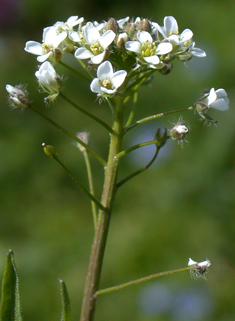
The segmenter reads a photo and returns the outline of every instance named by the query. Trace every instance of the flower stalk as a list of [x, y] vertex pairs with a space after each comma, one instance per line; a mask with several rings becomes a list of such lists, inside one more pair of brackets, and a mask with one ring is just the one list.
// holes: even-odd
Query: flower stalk
[[101, 199], [101, 203], [105, 210], [99, 210], [98, 217], [91, 253], [89, 266], [87, 275], [80, 321], [92, 321], [94, 315], [96, 299], [96, 293], [98, 289], [100, 279], [101, 271], [105, 248], [108, 232], [112, 209], [116, 191], [116, 183], [119, 159], [115, 156], [120, 152], [122, 140], [123, 112], [120, 105], [120, 103], [114, 116], [113, 127], [112, 127], [115, 134], [112, 134], [110, 138], [110, 143], [108, 160], [105, 172], [104, 185]]

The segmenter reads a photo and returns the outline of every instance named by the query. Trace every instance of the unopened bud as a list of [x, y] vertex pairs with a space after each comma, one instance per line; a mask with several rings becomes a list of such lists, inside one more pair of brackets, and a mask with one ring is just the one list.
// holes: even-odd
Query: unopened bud
[[159, 68], [159, 72], [163, 75], [166, 75], [170, 73], [173, 68], [173, 64], [169, 63], [168, 64], [164, 64], [164, 65], [160, 70]]
[[150, 32], [151, 30], [151, 26], [148, 19], [146, 18], [144, 19], [142, 19], [139, 24], [137, 30], [140, 31], [145, 31]]
[[[87, 132], [78, 132], [76, 136], [87, 145], [88, 143], [89, 133]], [[81, 152], [83, 152], [87, 149], [79, 143], [77, 143], [77, 147], [79, 148]]]
[[106, 30], [111, 30], [117, 35], [119, 31], [119, 27], [117, 22], [114, 18], [110, 18], [108, 22], [107, 21]]
[[17, 85], [14, 87], [8, 84], [7, 86], [6, 84], [6, 90], [8, 91], [9, 95], [9, 101], [11, 105], [13, 108], [20, 107], [25, 108], [29, 107], [31, 102], [30, 102], [28, 98], [28, 94], [25, 88], [25, 86], [21, 85]]
[[56, 156], [57, 156], [57, 154], [56, 150], [53, 146], [49, 145], [47, 145], [44, 143], [43, 142], [42, 146], [45, 154], [50, 157], [53, 158]]
[[155, 135], [155, 139], [159, 140], [158, 141], [156, 144], [157, 147], [160, 148], [164, 146], [166, 142], [167, 139], [169, 139], [169, 135], [167, 133], [167, 129], [165, 128], [158, 128], [158, 129]]

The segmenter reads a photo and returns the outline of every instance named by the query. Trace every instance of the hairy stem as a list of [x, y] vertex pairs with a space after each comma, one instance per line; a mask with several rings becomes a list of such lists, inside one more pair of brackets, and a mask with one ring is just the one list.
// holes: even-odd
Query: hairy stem
[[103, 192], [101, 199], [101, 203], [105, 210], [99, 210], [98, 218], [92, 247], [89, 266], [87, 275], [82, 307], [81, 317], [80, 321], [92, 321], [94, 317], [96, 298], [96, 293], [98, 290], [101, 273], [101, 271], [109, 225], [111, 216], [112, 208], [116, 192], [116, 182], [119, 159], [115, 157], [121, 150], [123, 122], [123, 111], [121, 110], [121, 106], [117, 106], [117, 110], [114, 115], [113, 130], [114, 134], [110, 134], [110, 143], [108, 161], [105, 173]]

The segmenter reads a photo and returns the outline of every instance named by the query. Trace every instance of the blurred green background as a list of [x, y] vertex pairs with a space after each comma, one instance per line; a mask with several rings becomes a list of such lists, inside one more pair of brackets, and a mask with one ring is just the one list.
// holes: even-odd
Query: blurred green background
[[[230, 108], [228, 112], [211, 111], [211, 116], [218, 120], [218, 126], [205, 127], [192, 112], [185, 113], [184, 118], [190, 125], [191, 129], [183, 149], [173, 141], [166, 144], [152, 168], [127, 183], [118, 192], [113, 214], [103, 268], [101, 289], [154, 273], [186, 266], [189, 257], [197, 261], [210, 259], [212, 265], [206, 281], [191, 279], [188, 273], [177, 274], [101, 297], [98, 301], [96, 320], [109, 321], [130, 320], [141, 321], [216, 320], [231, 321], [235, 319], [235, 238], [234, 197], [235, 163], [234, 58], [235, 46], [234, 29], [235, 1], [160, 1], [146, 0], [137, 4], [134, 0], [117, 1], [95, 0], [80, 1], [0, 0], [0, 23], [0, 102], [0, 274], [4, 272], [5, 256], [10, 247], [14, 252], [19, 275], [24, 320], [59, 320], [61, 307], [58, 277], [66, 282], [71, 299], [73, 320], [78, 320], [93, 234], [93, 226], [89, 200], [60, 167], [43, 153], [41, 145], [44, 142], [55, 146], [61, 159], [86, 183], [86, 172], [82, 155], [70, 140], [29, 110], [11, 110], [7, 102], [6, 84], [27, 83], [31, 99], [40, 110], [73, 132], [90, 131], [90, 145], [105, 158], [107, 152], [108, 136], [106, 131], [59, 99], [47, 109], [43, 102], [43, 95], [38, 93], [35, 73], [37, 66], [36, 57], [24, 51], [25, 42], [29, 40], [41, 41], [43, 28], [78, 14], [88, 20], [102, 21], [112, 17], [119, 19], [128, 15], [146, 17], [162, 25], [164, 16], [172, 15], [177, 19], [180, 32], [189, 27], [193, 32], [197, 47], [204, 49], [207, 53], [207, 58], [194, 58], [185, 65], [176, 60], [171, 75], [165, 76], [156, 73], [152, 84], [141, 89], [135, 119], [142, 118], [151, 114], [192, 105], [206, 88], [225, 88], [230, 99]], [[99, 105], [94, 94], [72, 74], [58, 66], [57, 71], [69, 77], [66, 83], [65, 93], [89, 111], [109, 122], [111, 118], [109, 108], [104, 104]], [[157, 127], [170, 127], [170, 121], [178, 120], [178, 114], [142, 126], [127, 135], [125, 146], [152, 139]], [[133, 153], [122, 160], [119, 174], [120, 179], [147, 163], [154, 150], [150, 147]], [[101, 192], [103, 169], [91, 156], [97, 194]]]

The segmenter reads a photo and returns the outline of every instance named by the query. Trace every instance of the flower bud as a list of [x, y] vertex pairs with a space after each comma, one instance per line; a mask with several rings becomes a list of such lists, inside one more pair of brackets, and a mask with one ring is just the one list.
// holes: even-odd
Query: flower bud
[[158, 141], [156, 144], [157, 147], [160, 148], [164, 146], [166, 142], [167, 139], [169, 139], [169, 135], [167, 133], [167, 129], [165, 128], [158, 128], [158, 129], [155, 135], [155, 139], [159, 140]]
[[[89, 133], [87, 132], [78, 132], [76, 136], [82, 141], [86, 144], [88, 144]], [[77, 146], [80, 150], [82, 152], [86, 151], [86, 148], [79, 143], [77, 143]]]
[[145, 18], [141, 20], [137, 28], [138, 31], [145, 31], [150, 32], [151, 30], [151, 26], [148, 19], [146, 18]]
[[31, 103], [28, 98], [28, 94], [24, 86], [22, 85], [17, 85], [14, 87], [8, 84], [6, 86], [6, 90], [8, 91], [9, 95], [9, 101], [12, 107], [15, 108], [20, 107], [25, 108], [29, 107], [30, 103]]
[[169, 63], [168, 64], [164, 64], [164, 65], [161, 69], [157, 70], [163, 75], [166, 75], [170, 73], [173, 68], [173, 64]]
[[57, 154], [56, 150], [53, 146], [49, 145], [47, 145], [44, 143], [43, 142], [42, 146], [45, 154], [50, 157], [53, 158], [56, 156], [57, 156]]
[[121, 33], [118, 35], [116, 43], [118, 48], [121, 49], [125, 49], [125, 44], [128, 40], [128, 36], [127, 33], [123, 32], [125, 33]]
[[39, 84], [42, 89], [46, 92], [50, 94], [49, 95], [45, 100], [46, 102], [50, 102], [56, 99], [57, 95], [58, 96], [62, 86], [62, 79], [56, 72], [52, 65], [47, 61], [40, 66], [40, 67], [38, 71], [36, 71], [35, 75], [38, 79]]
[[108, 22], [107, 21], [106, 30], [111, 30], [117, 35], [119, 31], [119, 27], [117, 22], [114, 18], [110, 18]]

